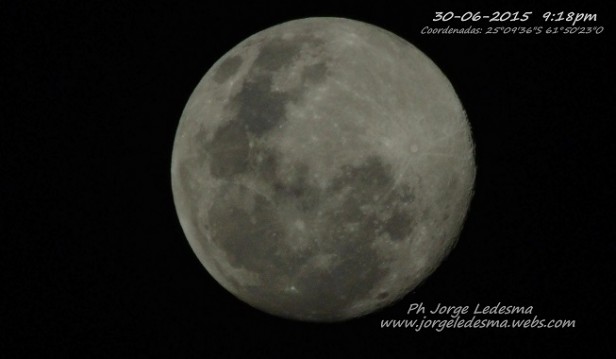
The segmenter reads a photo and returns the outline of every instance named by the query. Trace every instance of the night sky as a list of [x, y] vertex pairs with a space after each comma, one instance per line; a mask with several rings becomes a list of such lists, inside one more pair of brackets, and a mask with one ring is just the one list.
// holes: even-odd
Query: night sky
[[[228, 2], [218, 6], [172, 2], [44, 2], [8, 1], [0, 5], [0, 90], [2, 94], [0, 144], [0, 211], [0, 354], [9, 359], [30, 354], [121, 357], [164, 355], [217, 358], [238, 357], [369, 357], [440, 358], [454, 356], [510, 358], [583, 354], [588, 357], [615, 357], [614, 328], [616, 291], [614, 209], [614, 79], [613, 34], [616, 29], [613, 9], [585, 2], [559, 2], [552, 7], [510, 2], [506, 5], [464, 6], [452, 1], [432, 1], [395, 8], [384, 4], [337, 6], [326, 3], [274, 5]], [[189, 95], [211, 64], [249, 35], [282, 22], [312, 16], [338, 16], [368, 22], [400, 35], [428, 55], [449, 78], [467, 112], [476, 146], [477, 174], [473, 199], [459, 243], [434, 274], [397, 304], [362, 318], [335, 324], [302, 323], [278, 318], [253, 309], [228, 293], [203, 268], [189, 246], [178, 221], [171, 192], [170, 163], [175, 130]], [[564, 329], [454, 329], [436, 330], [381, 329], [381, 320], [421, 318], [407, 313], [410, 304], [422, 302], [430, 309], [438, 303], [463, 306], [497, 305], [533, 306], [533, 315], [493, 316], [488, 318], [574, 319], [577, 327]], [[540, 16], [546, 11], [597, 13], [597, 20], [575, 26], [604, 26], [602, 34], [420, 34], [423, 27], [544, 26], [570, 26], [564, 22], [547, 24]], [[496, 11], [533, 11], [528, 22], [432, 22], [436, 11], [492, 13]]]

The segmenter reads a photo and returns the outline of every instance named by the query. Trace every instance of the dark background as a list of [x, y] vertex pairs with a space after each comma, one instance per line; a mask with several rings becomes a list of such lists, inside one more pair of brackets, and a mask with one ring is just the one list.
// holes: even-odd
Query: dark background
[[[0, 142], [1, 209], [0, 268], [0, 351], [13, 358], [35, 353], [50, 355], [148, 356], [170, 352], [174, 357], [303, 356], [406, 357], [410, 358], [477, 357], [565, 357], [573, 353], [599, 358], [616, 357], [615, 333], [614, 206], [614, 99], [614, 10], [584, 2], [557, 2], [552, 7], [520, 4], [482, 6], [430, 1], [421, 6], [412, 2], [396, 8], [383, 4], [338, 6], [298, 4], [276, 5], [234, 3], [189, 5], [171, 2], [65, 2], [62, 6], [45, 2], [3, 2], [0, 6], [0, 44], [2, 107]], [[368, 316], [339, 324], [310, 324], [276, 318], [249, 307], [224, 290], [206, 272], [189, 247], [176, 216], [170, 185], [170, 160], [175, 130], [184, 106], [194, 87], [213, 63], [237, 43], [256, 32], [285, 21], [310, 16], [340, 16], [372, 23], [398, 34], [426, 53], [450, 79], [467, 111], [476, 145], [477, 175], [474, 199], [460, 241], [449, 257], [428, 280], [396, 305]], [[543, 25], [542, 11], [572, 11], [596, 13], [605, 31], [600, 35], [420, 35], [421, 28], [432, 23], [435, 11], [533, 11], [532, 20], [524, 25]], [[432, 330], [380, 329], [381, 319], [406, 319], [408, 304], [423, 301], [429, 308], [440, 302], [452, 305], [532, 305], [539, 318], [577, 320], [574, 329], [451, 329], [438, 333]], [[438, 26], [469, 26], [453, 21]], [[485, 19], [474, 26], [491, 26]]]

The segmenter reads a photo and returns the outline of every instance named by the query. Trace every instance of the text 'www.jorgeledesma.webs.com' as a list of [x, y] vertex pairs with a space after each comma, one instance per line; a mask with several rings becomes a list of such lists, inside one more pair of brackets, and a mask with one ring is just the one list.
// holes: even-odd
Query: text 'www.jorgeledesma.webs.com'
[[411, 303], [407, 311], [407, 315], [419, 316], [409, 319], [381, 319], [381, 328], [397, 328], [414, 330], [418, 332], [422, 330], [433, 330], [441, 332], [447, 329], [487, 329], [491, 328], [512, 329], [544, 329], [575, 328], [576, 322], [572, 319], [551, 319], [541, 318], [533, 312], [533, 306], [525, 306], [503, 305], [499, 302], [495, 305], [485, 305], [477, 304], [474, 308], [470, 306], [450, 306], [439, 303], [431, 308], [427, 308], [423, 303]]

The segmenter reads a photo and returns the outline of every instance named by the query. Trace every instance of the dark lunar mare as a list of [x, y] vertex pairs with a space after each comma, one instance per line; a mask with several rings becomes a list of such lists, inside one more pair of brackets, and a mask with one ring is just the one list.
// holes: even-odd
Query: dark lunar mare
[[[293, 63], [299, 55], [303, 45], [314, 48], [318, 51], [323, 42], [308, 35], [300, 35], [298, 39], [286, 40], [279, 38], [272, 39], [264, 44], [252, 66], [245, 82], [240, 90], [230, 101], [225, 112], [234, 114], [233, 118], [228, 119], [224, 125], [217, 130], [212, 141], [204, 144], [205, 152], [210, 155], [211, 169], [212, 175], [219, 178], [227, 178], [234, 175], [244, 173], [249, 169], [250, 156], [249, 137], [258, 138], [263, 137], [274, 128], [286, 121], [286, 105], [291, 102], [300, 100], [303, 92], [303, 86], [283, 92], [272, 91], [273, 73]], [[308, 66], [302, 71], [302, 83], [323, 81], [326, 76], [327, 66], [324, 62]], [[222, 62], [214, 76], [220, 79], [227, 78], [242, 64], [233, 56]], [[200, 138], [205, 138], [205, 134], [201, 134]]]
[[231, 56], [224, 60], [219, 66], [214, 76], [214, 81], [220, 84], [226, 81], [238, 71], [240, 67], [243, 62], [242, 58], [237, 55], [235, 56]]

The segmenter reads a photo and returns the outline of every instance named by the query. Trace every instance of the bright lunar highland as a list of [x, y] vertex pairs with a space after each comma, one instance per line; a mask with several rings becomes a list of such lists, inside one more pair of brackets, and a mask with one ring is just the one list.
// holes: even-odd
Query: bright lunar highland
[[193, 250], [208, 272], [229, 292], [254, 307], [274, 315], [306, 321], [338, 321], [364, 315], [399, 300], [434, 271], [458, 240], [472, 196], [475, 176], [474, 146], [465, 112], [450, 82], [430, 59], [407, 41], [381, 28], [361, 22], [338, 18], [309, 18], [283, 23], [255, 34], [234, 47], [210, 68], [190, 97], [178, 125], [172, 156], [172, 189], [180, 223]]

